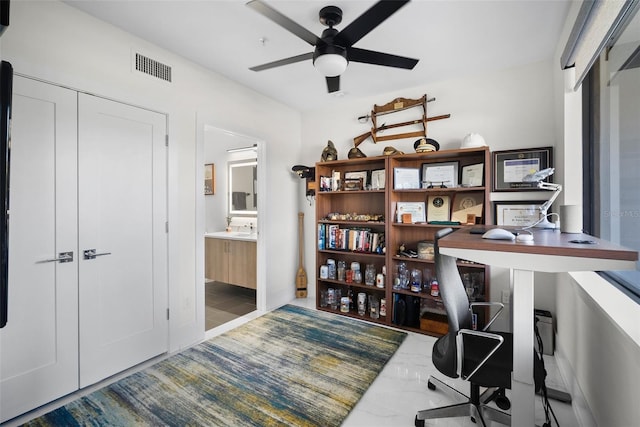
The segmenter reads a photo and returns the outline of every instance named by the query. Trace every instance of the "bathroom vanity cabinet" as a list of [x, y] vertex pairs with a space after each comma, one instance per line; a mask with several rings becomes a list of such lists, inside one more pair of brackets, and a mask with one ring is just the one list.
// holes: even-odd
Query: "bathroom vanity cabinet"
[[222, 237], [215, 237], [207, 236], [205, 239], [205, 277], [208, 279], [253, 289], [256, 289], [256, 264], [257, 256], [255, 239], [249, 239], [239, 238], [232, 235], [224, 236], [223, 233], [211, 233], [218, 235], [222, 234]]

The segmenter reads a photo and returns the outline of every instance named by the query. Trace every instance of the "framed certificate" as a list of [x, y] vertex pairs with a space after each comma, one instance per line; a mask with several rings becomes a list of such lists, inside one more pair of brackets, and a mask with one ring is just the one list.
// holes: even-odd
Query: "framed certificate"
[[[520, 191], [537, 190], [537, 182], [522, 182], [525, 176], [553, 166], [552, 159], [552, 153], [553, 147], [543, 147], [541, 148], [523, 149], [519, 150], [497, 151], [493, 153], [493, 191]], [[551, 177], [547, 177], [544, 181], [551, 182]]]
[[450, 197], [445, 195], [428, 196], [427, 215], [427, 222], [440, 221], [450, 221]]
[[469, 165], [462, 167], [461, 186], [466, 187], [476, 187], [483, 186], [484, 168], [484, 163], [478, 163], [480, 164]]
[[416, 223], [425, 222], [425, 202], [397, 202], [397, 222], [403, 222], [402, 219], [403, 214], [411, 214], [411, 222]]
[[385, 169], [381, 169], [379, 170], [375, 170], [371, 171], [371, 188], [374, 190], [385, 189], [385, 173]]
[[[462, 224], [475, 224], [475, 219], [483, 217], [484, 199], [484, 192], [470, 192], [468, 193], [464, 192], [455, 194], [452, 206], [451, 220], [460, 222]], [[473, 221], [470, 220], [471, 217]]]
[[529, 226], [539, 220], [540, 216], [540, 212], [538, 209], [540, 202], [496, 202], [495, 207], [495, 219], [496, 225], [505, 226]]
[[420, 170], [417, 168], [400, 168], [396, 167], [394, 170], [394, 189], [420, 189]]
[[433, 187], [449, 188], [458, 186], [458, 164], [457, 160], [452, 162], [432, 163], [426, 163], [422, 165], [422, 188], [435, 188]]

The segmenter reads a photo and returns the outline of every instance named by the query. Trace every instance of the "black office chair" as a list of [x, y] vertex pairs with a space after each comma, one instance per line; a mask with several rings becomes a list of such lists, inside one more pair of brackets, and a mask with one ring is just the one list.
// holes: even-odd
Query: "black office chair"
[[[470, 382], [470, 395], [467, 396], [434, 377], [430, 377], [428, 384], [430, 390], [440, 389], [458, 402], [462, 398], [463, 402], [447, 406], [419, 411], [415, 419], [415, 427], [423, 427], [426, 419], [470, 416], [474, 422], [480, 422], [484, 427], [486, 418], [510, 426], [510, 414], [486, 405], [493, 399], [499, 407], [506, 410], [511, 406], [503, 391], [511, 386], [511, 373], [513, 369], [512, 351], [513, 347], [512, 333], [488, 332], [488, 328], [500, 314], [504, 307], [501, 303], [483, 302], [470, 303], [456, 264], [456, 258], [439, 253], [438, 240], [452, 232], [451, 227], [437, 231], [435, 238], [435, 263], [440, 292], [448, 318], [448, 333], [437, 340], [433, 347], [432, 358], [434, 366], [443, 374], [452, 378], [461, 378]], [[472, 330], [472, 307], [495, 305], [501, 307], [481, 331]], [[486, 391], [480, 394], [480, 387], [487, 387]]]

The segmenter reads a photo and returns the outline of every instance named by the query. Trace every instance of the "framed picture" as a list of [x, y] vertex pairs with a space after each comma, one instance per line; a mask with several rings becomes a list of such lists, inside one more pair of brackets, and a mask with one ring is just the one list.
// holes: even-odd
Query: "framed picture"
[[432, 223], [430, 222], [450, 221], [450, 196], [446, 195], [436, 195], [428, 197], [427, 214], [427, 222]]
[[371, 188], [374, 190], [385, 189], [385, 179], [386, 181], [385, 169], [381, 169], [379, 170], [372, 170], [371, 173]]
[[462, 192], [460, 193], [456, 193], [453, 200], [452, 209], [451, 220], [460, 222], [462, 224], [475, 224], [477, 218], [483, 218], [484, 202], [484, 192]]
[[420, 223], [425, 222], [426, 218], [425, 213], [425, 202], [397, 202], [397, 222], [403, 222], [402, 219], [403, 214], [411, 214], [411, 223]]
[[320, 176], [320, 186], [319, 191], [324, 192], [332, 191], [332, 178], [329, 176]]
[[343, 182], [343, 186], [342, 190], [346, 191], [363, 190], [363, 182], [362, 178], [345, 178]]
[[356, 179], [362, 179], [362, 188], [360, 189], [364, 189], [367, 185], [368, 181], [367, 179], [368, 175], [368, 171], [353, 171], [349, 172], [345, 172], [344, 175], [345, 182], [347, 181], [345, 180]]
[[205, 164], [204, 171], [204, 195], [215, 195], [215, 167], [212, 163], [210, 164]]
[[450, 188], [458, 186], [458, 161], [451, 161], [453, 162], [429, 163], [422, 164], [422, 188]]
[[503, 226], [518, 226], [523, 227], [531, 225], [539, 220], [540, 214], [538, 208], [544, 201], [519, 201], [515, 202], [495, 202], [495, 219], [496, 225]]
[[462, 187], [479, 187], [484, 185], [484, 166], [483, 162], [478, 164], [468, 165], [462, 167], [461, 179], [461, 183], [460, 183]]
[[403, 168], [395, 167], [394, 170], [394, 189], [420, 189], [420, 170], [417, 168]]
[[[494, 173], [493, 186], [493, 191], [522, 191], [537, 190], [537, 183], [533, 182], [522, 182], [525, 176], [553, 166], [552, 159], [552, 147], [537, 148], [516, 150], [499, 151], [493, 152], [493, 169]], [[551, 182], [551, 177], [547, 177], [544, 181]]]

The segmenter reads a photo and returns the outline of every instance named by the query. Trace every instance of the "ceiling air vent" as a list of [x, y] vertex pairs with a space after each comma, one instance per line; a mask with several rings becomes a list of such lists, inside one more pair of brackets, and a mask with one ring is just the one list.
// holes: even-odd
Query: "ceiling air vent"
[[135, 68], [136, 70], [157, 78], [164, 80], [171, 83], [171, 67], [167, 65], [147, 57], [136, 52], [135, 57]]

